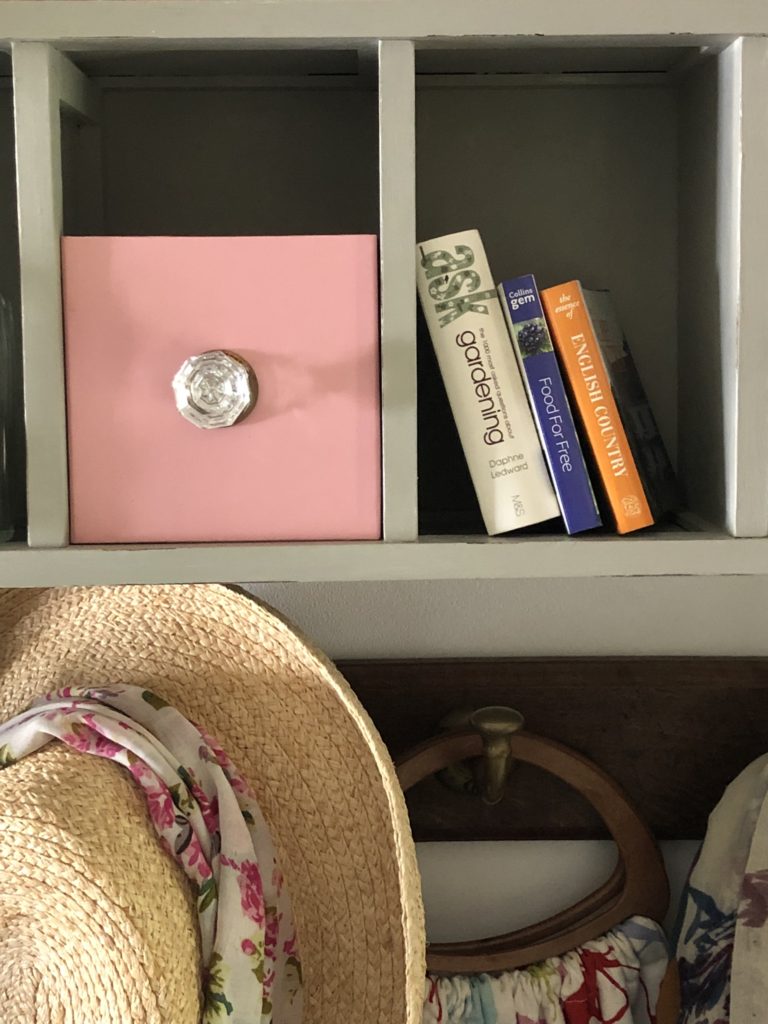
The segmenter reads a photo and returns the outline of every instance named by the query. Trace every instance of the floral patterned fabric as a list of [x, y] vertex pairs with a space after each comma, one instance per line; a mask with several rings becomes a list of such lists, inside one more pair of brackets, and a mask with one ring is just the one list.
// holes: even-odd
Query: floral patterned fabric
[[228, 758], [210, 737], [152, 692], [131, 686], [115, 685], [108, 688], [69, 688], [43, 697], [21, 715], [0, 726], [0, 768], [5, 768], [56, 738], [78, 751], [110, 759], [126, 768], [143, 791], [153, 824], [164, 846], [184, 871], [196, 891], [203, 962], [203, 1024], [297, 1024], [302, 1015], [301, 973], [289, 897], [277, 864], [269, 832], [256, 801]]
[[550, 959], [530, 967], [499, 974], [427, 978], [423, 1018], [424, 1024], [655, 1024], [659, 993], [669, 962], [666, 939], [660, 927], [648, 919], [636, 917], [628, 920], [608, 934], [560, 957]]
[[677, 947], [681, 983], [682, 1007], [681, 1024], [752, 1024], [766, 1020], [768, 995], [768, 755], [749, 765], [726, 790], [710, 818], [705, 841], [690, 876], [681, 911]]

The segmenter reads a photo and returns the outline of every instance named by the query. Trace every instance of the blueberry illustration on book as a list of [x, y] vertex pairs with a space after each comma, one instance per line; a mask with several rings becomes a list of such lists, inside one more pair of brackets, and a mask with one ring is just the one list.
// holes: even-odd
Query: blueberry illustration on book
[[520, 350], [524, 359], [541, 353], [553, 351], [552, 344], [544, 322], [542, 318], [535, 318], [520, 325], [516, 332]]

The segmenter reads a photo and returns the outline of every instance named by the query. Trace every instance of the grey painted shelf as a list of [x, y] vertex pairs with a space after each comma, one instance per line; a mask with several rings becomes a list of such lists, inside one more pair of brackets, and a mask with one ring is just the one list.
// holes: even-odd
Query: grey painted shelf
[[[768, 209], [762, 190], [768, 167], [768, 9], [758, 1], [677, 3], [586, 0], [576, 11], [569, 2], [406, 0], [284, 2], [152, 0], [102, 4], [79, 0], [0, 3], [0, 47], [10, 54], [0, 106], [0, 145], [15, 154], [16, 198], [9, 182], [0, 201], [0, 227], [8, 241], [0, 286], [20, 302], [26, 430], [27, 544], [0, 546], [0, 585], [206, 580], [325, 580], [732, 575], [768, 573], [768, 438], [764, 413], [768, 352], [762, 305], [768, 253]], [[382, 401], [383, 540], [375, 543], [78, 547], [68, 545], [68, 492], [59, 249], [60, 234], [204, 234], [315, 233], [373, 231], [380, 236]], [[498, 276], [534, 270], [545, 284], [576, 277], [613, 291], [662, 430], [687, 494], [681, 528], [630, 537], [474, 536], [474, 506], [452, 425], [416, 310], [413, 257], [415, 240], [471, 226], [479, 227]], [[312, 130], [322, 130], [323, 147], [300, 145]], [[10, 160], [0, 163], [0, 177], [14, 174]]]
[[512, 542], [484, 537], [422, 538], [416, 543], [357, 542], [328, 544], [198, 545], [105, 548], [72, 546], [59, 549], [29, 549], [16, 544], [2, 554], [3, 586], [28, 586], [154, 582], [293, 582], [394, 580], [597, 578], [608, 577], [752, 576], [768, 574], [768, 546], [763, 539], [736, 539], [716, 534], [665, 534], [628, 538], [520, 538]]

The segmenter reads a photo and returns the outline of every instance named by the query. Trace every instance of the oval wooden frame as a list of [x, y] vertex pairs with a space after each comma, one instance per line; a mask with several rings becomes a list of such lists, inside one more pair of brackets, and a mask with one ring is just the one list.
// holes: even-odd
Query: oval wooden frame
[[[466, 973], [507, 971], [561, 955], [606, 932], [635, 914], [661, 921], [669, 903], [669, 885], [662, 857], [653, 837], [621, 788], [592, 761], [556, 742], [521, 730], [510, 737], [511, 758], [538, 767], [561, 779], [583, 796], [600, 814], [618, 848], [618, 864], [608, 880], [590, 894], [556, 915], [521, 929], [480, 939], [450, 943], [429, 943], [427, 951], [427, 968], [432, 973]], [[404, 791], [457, 761], [483, 756], [483, 740], [476, 731], [465, 730], [437, 736], [408, 751], [397, 763], [398, 776]]]

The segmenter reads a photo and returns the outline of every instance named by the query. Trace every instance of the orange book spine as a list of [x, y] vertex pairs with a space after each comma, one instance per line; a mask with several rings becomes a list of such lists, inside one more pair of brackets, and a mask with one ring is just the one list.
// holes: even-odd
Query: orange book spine
[[652, 525], [654, 521], [630, 448], [614, 398], [601, 352], [592, 325], [579, 282], [572, 281], [541, 291], [541, 299], [564, 374], [568, 380], [584, 433], [593, 455], [619, 533], [624, 534]]

